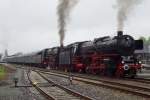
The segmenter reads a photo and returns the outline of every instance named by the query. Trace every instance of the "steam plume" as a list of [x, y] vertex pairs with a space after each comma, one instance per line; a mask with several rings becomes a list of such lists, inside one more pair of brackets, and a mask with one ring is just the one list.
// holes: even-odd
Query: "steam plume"
[[67, 24], [69, 20], [70, 13], [72, 9], [77, 3], [79, 1], [75, 0], [59, 0], [59, 3], [57, 7], [58, 21], [59, 34], [60, 38], [60, 45], [63, 46], [63, 42], [65, 37], [66, 27]]
[[117, 0], [118, 13], [117, 13], [118, 27], [118, 31], [122, 31], [124, 27], [124, 23], [127, 19], [128, 18], [128, 14], [132, 11], [137, 4], [139, 4], [139, 1], [142, 1], [140, 0]]

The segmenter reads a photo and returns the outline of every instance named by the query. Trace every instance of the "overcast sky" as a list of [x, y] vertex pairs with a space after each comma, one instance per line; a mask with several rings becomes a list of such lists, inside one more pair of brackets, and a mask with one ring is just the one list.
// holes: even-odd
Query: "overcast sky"
[[[23, 52], [25, 53], [34, 51], [59, 45], [59, 41], [57, 25], [57, 20], [56, 9], [58, 0], [0, 0], [0, 52], [7, 48], [10, 55], [17, 52]], [[71, 14], [70, 21], [67, 27], [67, 31], [65, 39], [65, 45], [77, 41], [89, 40], [93, 40], [94, 38], [103, 36], [108, 35], [115, 35], [117, 30], [117, 19], [116, 17], [117, 13], [116, 0], [80, 0], [76, 7], [73, 10]], [[149, 14], [150, 6], [150, 0], [143, 0], [142, 3], [135, 7], [135, 8], [130, 14], [128, 19], [125, 24], [125, 28], [124, 29], [125, 33], [129, 34], [137, 38], [140, 36], [150, 36], [150, 12]]]

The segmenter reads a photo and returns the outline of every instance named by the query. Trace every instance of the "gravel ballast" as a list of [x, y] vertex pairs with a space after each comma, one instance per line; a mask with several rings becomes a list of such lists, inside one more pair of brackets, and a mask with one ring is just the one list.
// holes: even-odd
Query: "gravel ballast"
[[89, 84], [73, 80], [73, 84], [70, 84], [69, 78], [67, 79], [68, 78], [64, 78], [57, 76], [45, 74], [42, 75], [46, 76], [49, 79], [57, 83], [58, 84], [60, 84], [67, 87], [68, 88], [72, 89], [83, 94], [93, 98], [93, 100], [146, 100], [146, 98], [143, 98], [135, 95], [129, 94], [114, 90], [105, 88], [103, 87], [96, 86]]

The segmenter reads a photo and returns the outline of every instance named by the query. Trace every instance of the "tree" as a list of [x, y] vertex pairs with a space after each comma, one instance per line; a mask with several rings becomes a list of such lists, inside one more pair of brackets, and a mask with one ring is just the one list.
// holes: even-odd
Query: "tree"
[[149, 36], [146, 40], [146, 37], [141, 36], [139, 39], [143, 40], [144, 44], [150, 45], [150, 38]]
[[147, 45], [148, 43], [150, 46], [150, 35], [147, 41]]
[[2, 57], [2, 54], [0, 54], [0, 61]]
[[140, 39], [143, 40], [144, 44], [147, 42], [146, 38], [142, 36], [138, 39]]

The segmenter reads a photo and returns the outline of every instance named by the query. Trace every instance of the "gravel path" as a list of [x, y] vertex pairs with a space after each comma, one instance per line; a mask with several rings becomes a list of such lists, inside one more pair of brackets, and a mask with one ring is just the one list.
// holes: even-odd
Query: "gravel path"
[[85, 84], [85, 83], [73, 80], [73, 84], [71, 85], [68, 79], [56, 76], [51, 75], [43, 74], [44, 75], [47, 77], [48, 77], [48, 79], [55, 81], [57, 83], [67, 87], [81, 93], [85, 95], [87, 95], [93, 98], [93, 100], [148, 100], [148, 99], [137, 96], [131, 94], [127, 94], [117, 91], [111, 89], [107, 89], [102, 87], [94, 86], [89, 84]]

